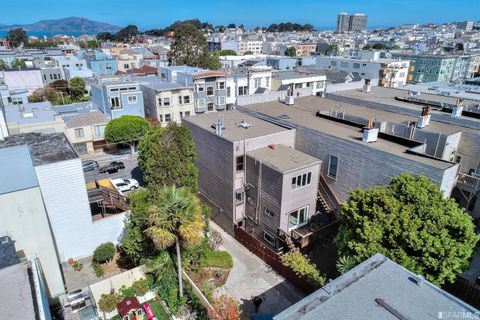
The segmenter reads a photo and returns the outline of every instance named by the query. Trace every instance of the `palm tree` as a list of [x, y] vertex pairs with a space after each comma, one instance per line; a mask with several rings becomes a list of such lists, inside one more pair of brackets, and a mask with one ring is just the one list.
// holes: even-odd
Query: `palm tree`
[[177, 260], [179, 289], [179, 296], [183, 296], [181, 256], [180, 248], [182, 244], [190, 245], [195, 244], [201, 241], [204, 224], [202, 216], [202, 208], [197, 197], [185, 187], [178, 188], [171, 186], [171, 187], [163, 187], [147, 209], [148, 219], [148, 227], [145, 231], [147, 236], [151, 238], [155, 245], [164, 248], [176, 245]]

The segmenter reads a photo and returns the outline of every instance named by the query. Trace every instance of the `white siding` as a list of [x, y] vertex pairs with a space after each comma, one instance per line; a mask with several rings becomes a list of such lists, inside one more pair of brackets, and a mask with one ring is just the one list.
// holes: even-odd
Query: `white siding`
[[97, 222], [92, 222], [91, 212], [80, 158], [35, 167], [37, 176], [54, 235], [60, 261], [64, 262], [71, 258], [90, 256], [99, 244], [109, 241], [117, 243], [123, 228], [123, 214]]

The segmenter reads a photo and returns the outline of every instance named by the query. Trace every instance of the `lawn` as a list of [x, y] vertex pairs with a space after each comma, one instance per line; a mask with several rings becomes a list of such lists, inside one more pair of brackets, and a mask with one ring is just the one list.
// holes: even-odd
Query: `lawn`
[[157, 301], [153, 300], [149, 302], [148, 302], [152, 310], [156, 316], [158, 320], [167, 320], [169, 319], [160, 303]]

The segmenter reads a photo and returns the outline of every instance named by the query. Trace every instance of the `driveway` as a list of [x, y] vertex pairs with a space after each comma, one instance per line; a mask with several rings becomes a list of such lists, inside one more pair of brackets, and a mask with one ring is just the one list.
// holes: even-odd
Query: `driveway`
[[234, 264], [225, 285], [216, 292], [216, 294], [226, 294], [236, 298], [242, 306], [243, 315], [252, 316], [255, 312], [252, 300], [255, 296], [260, 296], [263, 300], [258, 312], [275, 315], [279, 313], [306, 296], [285, 279], [273, 270], [262, 260], [249, 251], [212, 221], [211, 221], [212, 228], [220, 232], [223, 238], [223, 243], [220, 248], [229, 252], [232, 256]]

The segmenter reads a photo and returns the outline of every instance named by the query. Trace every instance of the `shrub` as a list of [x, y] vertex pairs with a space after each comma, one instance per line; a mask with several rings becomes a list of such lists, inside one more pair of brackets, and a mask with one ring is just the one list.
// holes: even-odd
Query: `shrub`
[[93, 254], [93, 260], [98, 263], [104, 263], [111, 260], [114, 256], [115, 252], [115, 247], [113, 243], [109, 242], [102, 244], [96, 248]]
[[91, 266], [93, 269], [97, 277], [101, 277], [105, 274], [104, 273], [102, 266], [98, 263], [94, 262], [92, 262]]
[[148, 291], [148, 284], [146, 279], [140, 279], [134, 282], [133, 282], [131, 287], [137, 296], [144, 296]]
[[118, 299], [120, 300], [126, 297], [133, 297], [136, 295], [134, 289], [131, 287], [126, 287], [124, 284], [119, 290], [119, 292], [117, 296]]
[[216, 250], [222, 245], [223, 241], [222, 235], [216, 230], [211, 230], [208, 236], [208, 242], [209, 246], [212, 250]]
[[221, 296], [217, 298], [213, 298], [212, 301], [213, 310], [209, 310], [209, 318], [212, 320], [240, 320], [241, 318], [240, 306], [238, 302], [233, 298], [229, 297], [225, 295], [221, 295]]
[[289, 252], [283, 255], [281, 259], [283, 264], [288, 267], [292, 269], [299, 277], [303, 278], [312, 285], [317, 288], [322, 287], [325, 283], [325, 277], [321, 275], [314, 265], [310, 262], [308, 258], [304, 256], [298, 251], [292, 251], [294, 252]]
[[100, 299], [98, 303], [98, 306], [100, 310], [107, 313], [112, 311], [115, 310], [118, 301], [117, 297], [113, 294], [102, 294]]
[[207, 251], [202, 259], [201, 264], [202, 267], [216, 267], [220, 268], [229, 269], [233, 267], [233, 260], [231, 256], [228, 252], [224, 251]]

